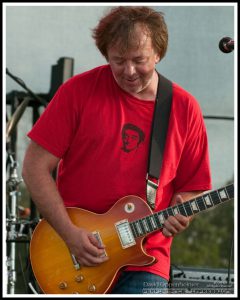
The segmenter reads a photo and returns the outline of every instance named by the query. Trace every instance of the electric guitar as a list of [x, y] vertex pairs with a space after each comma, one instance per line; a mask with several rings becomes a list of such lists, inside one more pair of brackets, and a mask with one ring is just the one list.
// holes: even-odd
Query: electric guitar
[[231, 184], [217, 190], [202, 195], [181, 204], [176, 205], [155, 213], [154, 214], [150, 208], [144, 200], [137, 196], [126, 196], [117, 201], [108, 212], [102, 214], [98, 214], [79, 208], [67, 208], [68, 213], [73, 223], [80, 227], [86, 228], [95, 235], [99, 242], [105, 245], [105, 254], [109, 259], [105, 262], [95, 267], [88, 267], [79, 265], [75, 258], [70, 252], [64, 242], [56, 232], [45, 219], [42, 219], [35, 228], [30, 244], [30, 259], [34, 275], [43, 293], [50, 294], [103, 294], [110, 291], [119, 270], [126, 266], [143, 266], [153, 264], [156, 259], [144, 252], [143, 241], [148, 234], [163, 228], [164, 220], [171, 215], [181, 214], [185, 216], [190, 216], [211, 208], [226, 201], [234, 198], [234, 185]]

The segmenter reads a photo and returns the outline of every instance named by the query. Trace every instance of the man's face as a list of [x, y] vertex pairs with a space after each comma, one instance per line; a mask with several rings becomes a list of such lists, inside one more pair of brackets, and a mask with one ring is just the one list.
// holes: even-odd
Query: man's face
[[146, 95], [148, 90], [152, 88], [152, 81], [154, 73], [155, 68], [155, 64], [159, 61], [159, 56], [153, 48], [152, 44], [151, 37], [147, 35], [140, 24], [136, 24], [135, 30], [134, 41], [132, 41], [131, 46], [125, 53], [122, 53], [121, 48], [118, 44], [108, 49], [108, 60], [112, 70], [114, 78], [120, 87], [127, 92], [134, 96], [140, 98], [144, 98], [144, 95]]
[[126, 129], [123, 134], [123, 139], [124, 151], [129, 152], [137, 148], [139, 143], [140, 138], [138, 133], [134, 130], [130, 129]]

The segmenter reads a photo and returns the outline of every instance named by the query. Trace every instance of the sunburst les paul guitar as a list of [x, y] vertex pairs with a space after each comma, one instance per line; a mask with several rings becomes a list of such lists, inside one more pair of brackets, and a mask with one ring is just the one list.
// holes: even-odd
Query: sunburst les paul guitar
[[87, 267], [79, 265], [75, 258], [69, 251], [65, 243], [45, 219], [41, 220], [34, 230], [30, 244], [30, 259], [35, 277], [43, 293], [50, 294], [103, 294], [109, 292], [120, 269], [126, 266], [143, 266], [153, 264], [156, 259], [144, 252], [143, 240], [149, 234], [162, 228], [165, 220], [171, 215], [181, 214], [185, 216], [190, 216], [211, 208], [234, 198], [234, 184], [230, 185], [202, 195], [181, 204], [176, 205], [155, 213], [154, 214], [144, 200], [136, 196], [126, 196], [117, 201], [109, 211], [103, 214], [98, 214], [79, 208], [67, 208], [68, 213], [73, 223], [80, 227], [86, 228], [95, 235], [99, 242], [105, 245], [105, 254], [109, 259], [105, 262], [95, 267]]

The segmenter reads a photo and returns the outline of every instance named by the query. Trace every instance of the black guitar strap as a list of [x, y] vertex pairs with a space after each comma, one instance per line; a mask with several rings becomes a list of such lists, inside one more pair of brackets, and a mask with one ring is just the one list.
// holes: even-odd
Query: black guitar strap
[[[148, 164], [147, 183], [147, 201], [150, 206], [154, 209], [155, 205], [156, 194], [159, 183], [160, 172], [163, 158], [164, 148], [166, 140], [167, 133], [170, 114], [171, 110], [172, 96], [172, 82], [160, 74], [158, 74], [159, 78], [158, 83], [157, 94], [155, 104], [154, 116], [153, 119], [151, 136], [149, 156]], [[151, 179], [153, 178], [157, 179], [157, 184]]]

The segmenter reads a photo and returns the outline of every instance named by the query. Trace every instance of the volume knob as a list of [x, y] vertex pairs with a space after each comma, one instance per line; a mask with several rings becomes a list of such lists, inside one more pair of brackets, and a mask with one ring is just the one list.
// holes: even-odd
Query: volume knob
[[66, 289], [67, 287], [67, 283], [65, 282], [60, 282], [59, 287], [61, 289]]
[[88, 291], [91, 292], [95, 292], [96, 290], [96, 286], [94, 284], [90, 284], [88, 287]]

